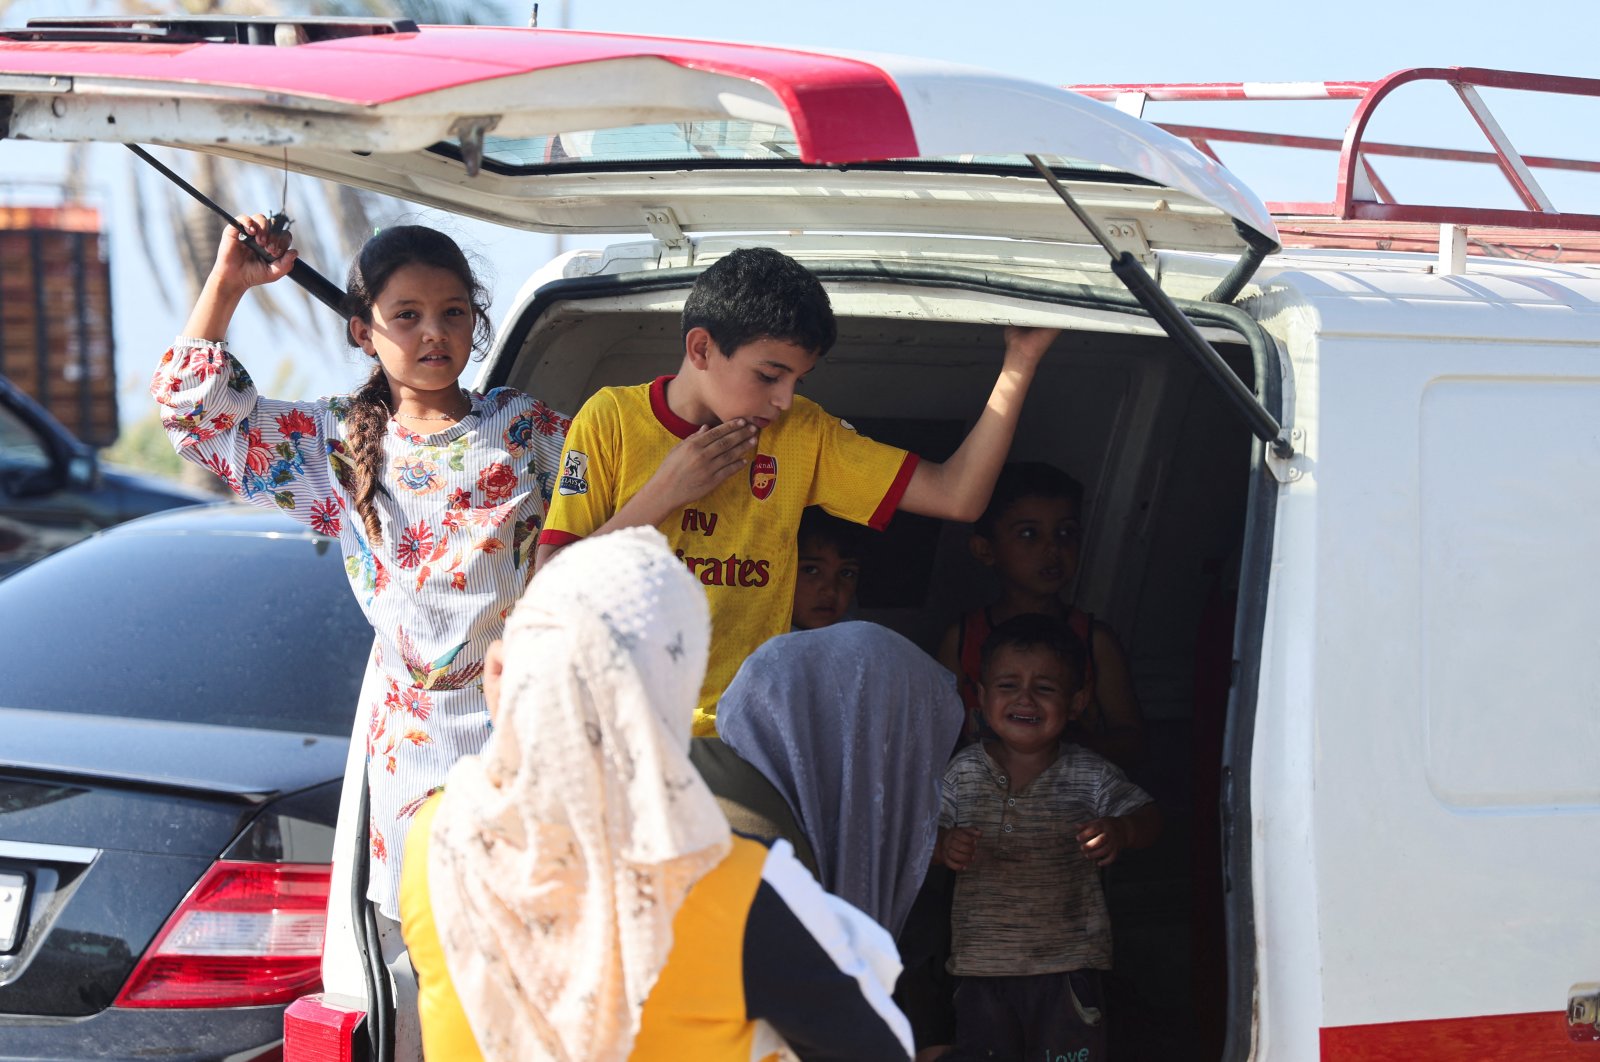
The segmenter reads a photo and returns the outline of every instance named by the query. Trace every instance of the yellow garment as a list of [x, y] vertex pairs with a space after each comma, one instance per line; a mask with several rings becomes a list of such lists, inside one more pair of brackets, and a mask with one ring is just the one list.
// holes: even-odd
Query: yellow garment
[[464, 1012], [449, 977], [432, 910], [428, 880], [427, 854], [432, 825], [439, 803], [439, 794], [433, 795], [418, 809], [408, 834], [402, 868], [399, 902], [402, 931], [418, 982], [418, 1009], [425, 1058], [455, 1062], [481, 1062], [482, 1058]]
[[[761, 880], [768, 849], [762, 844], [735, 836], [730, 854], [692, 887], [673, 920], [673, 949], [646, 1001], [629, 1062], [753, 1062], [757, 1025], [747, 1018], [743, 990], [744, 938], [747, 918]], [[427, 873], [429, 836], [439, 801], [437, 794], [419, 809], [409, 835], [402, 873], [400, 903], [403, 931], [418, 982], [418, 1004], [425, 1058], [438, 1062], [481, 1062], [482, 1057], [448, 972], [432, 912]], [[778, 1057], [768, 1053], [759, 1062]]]
[[[881, 530], [892, 518], [918, 459], [903, 450], [867, 439], [813, 402], [797, 395], [790, 410], [760, 433], [747, 475], [735, 475], [697, 502], [657, 525], [675, 552], [706, 587], [712, 619], [711, 651], [692, 730], [696, 737], [715, 736], [715, 704], [746, 657], [769, 638], [789, 630], [797, 565], [796, 536], [803, 508], [814, 504], [841, 518]], [[666, 398], [669, 376], [648, 384], [605, 388], [595, 394], [573, 420], [541, 544], [562, 546], [592, 534], [649, 481], [671, 449], [698, 428], [670, 411]]]
[[693, 886], [673, 920], [674, 945], [643, 1010], [640, 1030], [630, 1057], [631, 1062], [678, 1062], [687, 1058], [712, 1062], [747, 1062], [752, 1061], [756, 1024], [747, 1018], [743, 976], [744, 942], [747, 919], [760, 882], [769, 849], [757, 842], [735, 836], [730, 854]]

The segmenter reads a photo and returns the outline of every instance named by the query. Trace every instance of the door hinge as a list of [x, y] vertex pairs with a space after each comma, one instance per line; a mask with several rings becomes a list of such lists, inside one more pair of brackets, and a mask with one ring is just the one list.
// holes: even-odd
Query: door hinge
[[458, 139], [463, 163], [468, 177], [475, 177], [480, 172], [483, 156], [485, 135], [496, 127], [501, 119], [498, 115], [462, 117], [456, 120], [450, 128], [450, 133]]
[[1105, 218], [1103, 232], [1116, 251], [1129, 253], [1150, 271], [1153, 278], [1160, 279], [1160, 263], [1158, 257], [1152, 252], [1138, 220], [1127, 218]]
[[1278, 483], [1297, 483], [1306, 477], [1306, 430], [1288, 426], [1278, 438], [1286, 440], [1291, 447], [1290, 457], [1280, 456], [1272, 446], [1267, 446], [1267, 470]]
[[1569, 1039], [1574, 1042], [1600, 1042], [1600, 983], [1581, 983], [1573, 986], [1569, 991], [1567, 1010], [1567, 1023]]
[[1269, 445], [1265, 454], [1268, 470], [1279, 483], [1286, 484], [1297, 482], [1304, 477], [1307, 463], [1304, 447], [1305, 435], [1303, 429], [1297, 428], [1285, 429], [1281, 438], [1286, 437], [1292, 449], [1291, 455], [1286, 458], [1281, 456]]
[[653, 238], [662, 245], [661, 263], [663, 267], [692, 265], [693, 245], [680, 226], [671, 208], [667, 207], [646, 208], [644, 216], [647, 228]]

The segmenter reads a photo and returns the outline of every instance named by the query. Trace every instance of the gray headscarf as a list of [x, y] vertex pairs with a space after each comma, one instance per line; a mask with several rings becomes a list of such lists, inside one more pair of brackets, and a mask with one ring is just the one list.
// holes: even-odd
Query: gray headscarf
[[902, 636], [875, 624], [856, 621], [774, 637], [747, 658], [719, 703], [716, 725], [724, 742], [763, 774], [787, 800], [814, 851], [822, 885], [898, 936], [927, 869], [936, 837], [940, 780], [964, 714], [953, 675]]

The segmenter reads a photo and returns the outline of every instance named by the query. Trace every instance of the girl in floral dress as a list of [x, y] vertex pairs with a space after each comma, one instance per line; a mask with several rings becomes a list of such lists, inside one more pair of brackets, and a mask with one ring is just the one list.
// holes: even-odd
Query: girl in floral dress
[[263, 262], [228, 230], [181, 339], [164, 355], [151, 388], [178, 454], [212, 470], [250, 503], [280, 510], [341, 544], [350, 585], [376, 632], [359, 706], [366, 721], [372, 867], [368, 896], [386, 919], [398, 919], [399, 861], [410, 819], [460, 755], [479, 752], [490, 731], [482, 685], [483, 655], [527, 580], [569, 419], [513, 388], [468, 393], [457, 381], [489, 336], [486, 294], [459, 247], [446, 235], [418, 225], [385, 229], [366, 242], [351, 267], [347, 287], [348, 339], [375, 363], [367, 381], [349, 396], [303, 403], [262, 398], [222, 337], [246, 290], [288, 274], [297, 253], [257, 214], [239, 221], [276, 259]]

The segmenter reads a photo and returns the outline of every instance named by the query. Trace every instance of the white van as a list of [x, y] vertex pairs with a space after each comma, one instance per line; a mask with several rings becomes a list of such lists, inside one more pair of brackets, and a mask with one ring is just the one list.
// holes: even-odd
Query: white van
[[[1490, 154], [1525, 192], [1523, 211], [1396, 206], [1373, 179], [1360, 136], [1383, 82], [1362, 89], [1329, 218], [1295, 221], [1290, 251], [1269, 208], [1199, 146], [1080, 94], [983, 71], [906, 59], [557, 31], [214, 19], [100, 26], [91, 47], [54, 26], [0, 41], [0, 131], [13, 138], [155, 142], [291, 168], [480, 218], [561, 234], [648, 231], [649, 237], [560, 256], [531, 278], [502, 326], [485, 383], [510, 383], [570, 411], [599, 387], [669, 373], [679, 361], [678, 310], [699, 269], [737, 245], [774, 245], [813, 268], [832, 295], [841, 337], [806, 393], [867, 433], [939, 458], [963, 436], [995, 371], [1003, 322], [1065, 328], [1030, 393], [1014, 454], [1066, 467], [1088, 484], [1087, 547], [1075, 599], [1123, 636], [1145, 712], [1148, 756], [1135, 775], [1161, 802], [1170, 825], [1163, 843], [1110, 875], [1125, 1058], [1600, 1060], [1600, 959], [1600, 548], [1600, 267], [1463, 253], [1461, 225], [1496, 225], [1496, 245], [1547, 242], [1527, 230], [1600, 231], [1600, 217], [1554, 213], [1525, 160], [1493, 128]], [[352, 1058], [383, 1038], [386, 984], [371, 977], [347, 883], [360, 868], [361, 724], [347, 777], [322, 994], [291, 1007], [285, 1058]], [[862, 611], [931, 647], [944, 623], [988, 591], [965, 559], [965, 529], [901, 516], [869, 562]], [[1118, 278], [1143, 269], [1182, 313], [1139, 302]], [[1437, 232], [1447, 225], [1441, 254], [1376, 249]], [[1432, 71], [1453, 83], [1501, 86], [1497, 71]], [[1133, 110], [1154, 86], [1093, 89]], [[1566, 78], [1558, 91], [1600, 96], [1600, 81]], [[271, 61], [239, 61], [240, 49], [272, 48]]]

